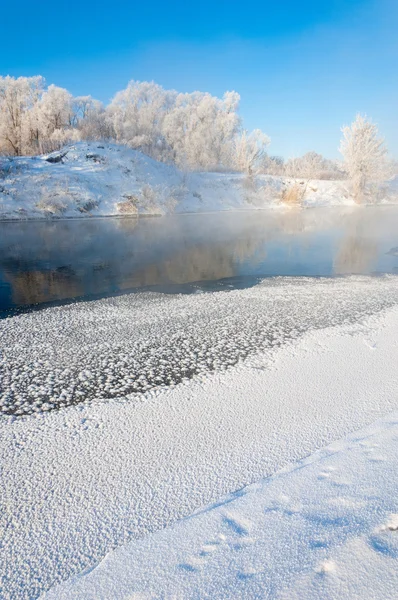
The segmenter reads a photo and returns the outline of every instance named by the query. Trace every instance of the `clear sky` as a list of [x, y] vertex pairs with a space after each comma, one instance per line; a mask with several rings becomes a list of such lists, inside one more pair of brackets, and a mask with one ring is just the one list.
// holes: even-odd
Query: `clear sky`
[[103, 2], [52, 0], [7, 2], [3, 0], [1, 8], [0, 33], [0, 75], [43, 75], [47, 81], [69, 89], [75, 95], [91, 95], [106, 102], [130, 80], [154, 80], [165, 87], [185, 91], [202, 90], [219, 96], [226, 90], [235, 90], [241, 94], [241, 113], [246, 128], [261, 128], [273, 138], [269, 153], [287, 156], [298, 155], [312, 149], [331, 157], [336, 157], [341, 125], [351, 122], [358, 111], [368, 114], [377, 122], [393, 154], [398, 157], [398, 0], [288, 0], [236, 1], [202, 0], [196, 3], [188, 0], [116, 0]]

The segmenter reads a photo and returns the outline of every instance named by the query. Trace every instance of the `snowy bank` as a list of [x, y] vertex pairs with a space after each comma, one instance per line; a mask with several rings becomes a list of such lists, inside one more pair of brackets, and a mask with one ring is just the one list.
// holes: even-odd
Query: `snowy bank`
[[396, 474], [398, 459], [398, 416], [397, 412], [366, 429], [356, 432], [345, 439], [334, 443], [269, 478], [242, 489], [169, 528], [109, 553], [95, 568], [55, 588], [43, 597], [47, 600], [122, 600], [129, 598], [202, 600], [271, 598], [277, 600], [383, 600], [397, 597], [398, 581], [398, 481]]
[[[51, 309], [2, 320], [5, 374], [11, 378], [7, 386], [17, 407], [26, 404], [25, 391], [29, 390], [38, 414], [0, 418], [0, 528], [2, 533], [1, 598], [36, 598], [42, 591], [95, 565], [115, 547], [164, 528], [204, 506], [266, 476], [397, 409], [396, 368], [398, 357], [398, 277], [364, 278], [319, 281], [281, 279], [245, 290], [212, 294], [171, 297], [153, 295], [152, 306], [148, 303], [149, 295], [131, 296]], [[98, 368], [126, 386], [139, 348], [145, 362], [140, 368], [149, 384], [177, 350], [184, 351], [187, 369], [197, 361], [203, 366], [192, 380], [167, 389], [152, 387], [152, 391], [108, 400], [94, 400], [54, 412], [41, 405], [41, 392], [49, 390], [65, 399], [72, 379], [87, 390], [107, 391], [107, 385], [90, 376]], [[188, 565], [203, 549], [205, 540], [199, 539], [179, 561]], [[386, 510], [376, 517], [381, 526], [393, 510], [386, 505]], [[242, 355], [242, 361], [224, 372], [220, 371]], [[188, 577], [190, 569], [177, 569], [183, 578]], [[259, 567], [248, 562], [246, 575]], [[255, 354], [244, 350], [258, 344]], [[19, 360], [30, 373], [29, 382]]]
[[[283, 205], [282, 200], [289, 188], [295, 187], [303, 206], [354, 205], [347, 181], [310, 181], [268, 176], [259, 176], [253, 180], [241, 174], [182, 172], [174, 166], [158, 162], [139, 152], [116, 144], [79, 142], [47, 156], [12, 158], [0, 157], [0, 219], [102, 216], [136, 216], [140, 214], [164, 214], [172, 212], [196, 212], [247, 209], [274, 208]], [[371, 194], [369, 201], [398, 202], [398, 187], [392, 183]]]

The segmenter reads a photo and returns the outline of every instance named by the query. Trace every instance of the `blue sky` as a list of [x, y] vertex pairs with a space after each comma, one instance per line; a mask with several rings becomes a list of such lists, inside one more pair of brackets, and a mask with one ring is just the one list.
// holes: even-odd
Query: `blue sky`
[[366, 113], [377, 122], [394, 155], [398, 157], [398, 0], [341, 0], [227, 1], [132, 1], [125, 0], [81, 2], [19, 0], [18, 4], [2, 1], [0, 29], [0, 74], [13, 76], [41, 74], [47, 81], [67, 88], [75, 95], [89, 94], [106, 102], [131, 79], [156, 81], [165, 87], [184, 91], [203, 90], [219, 95], [232, 88], [241, 94], [241, 114], [247, 128], [261, 128], [273, 138], [269, 153], [291, 156], [313, 149], [331, 157], [336, 157], [341, 125], [350, 122], [358, 111]]

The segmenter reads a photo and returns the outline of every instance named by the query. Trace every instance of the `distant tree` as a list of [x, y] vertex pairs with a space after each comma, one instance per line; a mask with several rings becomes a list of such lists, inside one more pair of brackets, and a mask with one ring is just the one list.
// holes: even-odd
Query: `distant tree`
[[383, 181], [391, 175], [391, 164], [388, 160], [387, 153], [387, 149], [383, 138], [379, 136], [378, 126], [364, 116], [358, 114], [354, 122], [349, 126], [342, 127], [343, 137], [339, 150], [344, 159], [344, 166], [352, 182], [353, 186], [354, 197], [358, 204], [362, 200], [366, 185], [370, 181]]
[[279, 176], [284, 174], [285, 170], [285, 163], [283, 157], [277, 156], [267, 156], [265, 167], [265, 172], [270, 175]]
[[234, 140], [234, 161], [237, 169], [251, 176], [261, 171], [264, 171], [267, 160], [267, 156], [266, 149], [270, 142], [270, 138], [260, 130], [257, 129], [249, 133], [244, 129], [241, 134], [237, 135]]
[[298, 177], [310, 179], [317, 179], [327, 169], [327, 162], [323, 156], [313, 151], [305, 153], [302, 157], [292, 158], [288, 159], [285, 165], [285, 174], [290, 177]]

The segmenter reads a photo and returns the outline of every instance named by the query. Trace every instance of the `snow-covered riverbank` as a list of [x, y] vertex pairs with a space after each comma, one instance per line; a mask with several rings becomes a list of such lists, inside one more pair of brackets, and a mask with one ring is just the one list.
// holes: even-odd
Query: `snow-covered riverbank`
[[123, 600], [130, 598], [202, 600], [271, 598], [275, 600], [383, 600], [395, 598], [398, 585], [398, 481], [396, 474], [398, 459], [398, 413], [394, 413], [364, 430], [358, 431], [268, 478], [228, 496], [169, 528], [129, 544], [107, 555], [95, 568], [56, 587], [45, 596], [45, 600]]
[[[89, 390], [97, 380], [85, 373], [85, 356], [94, 361], [87, 336], [98, 331], [98, 338], [91, 341], [98, 351], [102, 335], [102, 353], [112, 361], [102, 366], [104, 373], [129, 370], [129, 356], [139, 356], [129, 344], [131, 333], [143, 352], [145, 335], [150, 345], [159, 342], [148, 357], [147, 379], [157, 374], [149, 371], [152, 360], [168, 361], [167, 337], [173, 340], [173, 349], [186, 348], [187, 363], [200, 364], [200, 351], [204, 352], [203, 367], [194, 378], [173, 388], [158, 389], [135, 395], [82, 404], [60, 410], [19, 417], [0, 418], [1, 505], [0, 522], [2, 537], [1, 596], [8, 599], [34, 598], [57, 583], [94, 566], [114, 548], [168, 526], [232, 492], [257, 481], [397, 409], [398, 279], [394, 276], [382, 278], [351, 278], [340, 280], [276, 280], [275, 290], [269, 283], [246, 290], [160, 299], [155, 294], [147, 312], [140, 310], [143, 298], [131, 296], [47, 310], [2, 321], [8, 349], [23, 335], [24, 365], [32, 364], [30, 390], [39, 401], [41, 388], [68, 385], [68, 369], [77, 374], [70, 362], [80, 347], [78, 365]], [[7, 353], [3, 366], [13, 380], [6, 387], [19, 397], [18, 385], [24, 380], [16, 355]], [[384, 525], [392, 511], [388, 487], [385, 504], [375, 518], [364, 519], [369, 527]], [[244, 361], [223, 372], [232, 355], [258, 343], [258, 353], [247, 353]], [[178, 549], [187, 566], [203, 548], [194, 544], [186, 556], [184, 547]], [[260, 568], [249, 562], [238, 566], [243, 579]], [[192, 355], [189, 344], [198, 349], [196, 337], [200, 332], [203, 349]], [[205, 360], [211, 349], [210, 358], [218, 363], [211, 374]], [[182, 586], [190, 570], [181, 569]], [[320, 551], [312, 557], [328, 560]], [[65, 347], [66, 333], [71, 343]]]
[[[45, 157], [0, 158], [0, 219], [105, 216], [134, 216], [138, 214], [166, 214], [172, 212], [199, 212], [283, 207], [282, 198], [285, 191], [292, 185], [296, 185], [303, 207], [354, 205], [348, 181], [320, 181], [294, 180], [282, 177], [258, 176], [252, 180], [241, 174], [227, 173], [202, 173], [182, 172], [173, 166], [155, 161], [139, 152], [120, 145], [80, 142], [61, 151]], [[397, 179], [369, 195], [369, 202], [398, 203]]]

